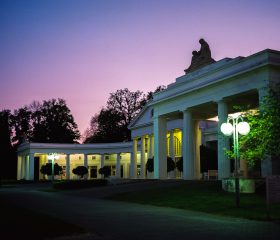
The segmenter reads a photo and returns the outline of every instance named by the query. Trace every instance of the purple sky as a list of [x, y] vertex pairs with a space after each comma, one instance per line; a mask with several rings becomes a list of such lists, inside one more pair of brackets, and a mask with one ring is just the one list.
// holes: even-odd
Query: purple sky
[[52, 98], [61, 98], [65, 99], [82, 134], [89, 125], [90, 118], [105, 105], [110, 92], [114, 92], [118, 89], [127, 88], [132, 91], [139, 90], [145, 92], [153, 90], [160, 85], [166, 85], [174, 81], [176, 77], [183, 75], [183, 71], [190, 63], [193, 49], [199, 50], [200, 46], [198, 40], [202, 37], [209, 43], [213, 58], [217, 60], [227, 57], [247, 56], [267, 48], [280, 50], [280, 0], [229, 0], [212, 1], [165, 0], [43, 0], [25, 1], [0, 0], [0, 109], [15, 109], [29, 104], [34, 100], [46, 100]]

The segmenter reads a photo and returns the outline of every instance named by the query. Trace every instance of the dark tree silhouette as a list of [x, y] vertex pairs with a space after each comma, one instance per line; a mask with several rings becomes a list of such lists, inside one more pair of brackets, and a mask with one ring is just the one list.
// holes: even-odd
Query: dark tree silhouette
[[148, 172], [153, 172], [154, 170], [154, 158], [148, 158], [146, 165], [146, 168]]
[[[46, 163], [46, 164], [41, 166], [40, 172], [45, 175], [51, 176], [52, 174], [52, 163]], [[60, 166], [56, 163], [54, 165], [54, 175], [60, 175], [62, 172], [62, 167]]]
[[32, 133], [32, 121], [31, 119], [32, 113], [28, 106], [24, 106], [24, 107], [18, 109], [14, 111], [14, 113], [11, 117], [12, 122], [12, 126], [14, 130], [15, 135], [14, 135], [12, 140], [15, 145], [19, 145], [20, 144], [25, 140], [29, 141], [31, 139]]
[[88, 174], [88, 168], [84, 166], [79, 166], [75, 168], [72, 170], [72, 173], [81, 177], [82, 179], [84, 176], [84, 175]]
[[61, 99], [52, 99], [50, 100], [46, 100], [42, 103], [33, 101], [33, 103], [29, 105], [14, 111], [12, 118], [12, 123], [15, 134], [13, 140], [14, 144], [18, 145], [23, 142], [23, 139], [34, 142], [53, 143], [76, 143], [80, 136], [77, 126], [71, 113], [69, 109], [66, 104], [65, 100]]
[[112, 142], [129, 141], [131, 138], [131, 134], [128, 126], [131, 120], [139, 113], [145, 102], [145, 96], [141, 91], [132, 92], [125, 88], [110, 94], [107, 104], [106, 108], [102, 108], [99, 114], [94, 116], [91, 120], [91, 124], [90, 128], [86, 130], [84, 143], [97, 142]]
[[77, 125], [74, 121], [74, 119], [69, 109], [66, 104], [65, 100], [61, 99], [55, 100], [57, 99], [52, 99], [47, 101], [44, 101], [39, 111], [35, 112], [37, 116], [37, 122], [34, 122], [34, 126], [32, 140], [35, 142], [39, 142], [62, 143], [74, 143], [79, 139], [80, 135], [78, 130]]
[[16, 156], [16, 152], [14, 147], [12, 146], [11, 141], [11, 115], [10, 110], [4, 110], [0, 112], [0, 165], [1, 163], [0, 172], [0, 182], [2, 178], [3, 179], [15, 179], [16, 177], [16, 163], [17, 165]]
[[[175, 168], [175, 162], [173, 161], [171, 157], [167, 157], [167, 172], [173, 171]], [[154, 158], [150, 158], [147, 160], [146, 167], [147, 171], [152, 172], [154, 171]]]
[[144, 92], [139, 91], [139, 90], [135, 92], [130, 91], [126, 88], [124, 89], [120, 89], [113, 93], [110, 93], [110, 96], [107, 102], [107, 108], [115, 111], [121, 118], [120, 124], [123, 126], [128, 126], [132, 119], [139, 113], [143, 106], [143, 102], [145, 101], [145, 97], [143, 93]]
[[98, 170], [99, 174], [104, 175], [105, 178], [110, 176], [111, 174], [111, 168], [109, 166], [105, 166], [103, 167]]
[[183, 157], [180, 157], [176, 163], [176, 168], [181, 172], [183, 172]]

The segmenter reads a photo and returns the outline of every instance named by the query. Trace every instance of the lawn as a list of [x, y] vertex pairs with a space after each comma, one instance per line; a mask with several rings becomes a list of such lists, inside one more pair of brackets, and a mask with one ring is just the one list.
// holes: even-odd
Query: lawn
[[1, 215], [0, 222], [1, 235], [2, 239], [8, 240], [21, 239], [37, 240], [42, 239], [50, 239], [54, 237], [67, 236], [84, 233], [83, 229], [75, 225], [71, 224], [50, 216], [31, 211], [21, 207], [15, 205], [7, 201], [0, 198]]
[[[236, 217], [259, 220], [267, 220], [265, 193], [245, 194], [241, 194], [240, 200], [241, 198], [240, 208], [235, 207], [235, 194], [226, 192], [222, 190], [221, 183], [220, 181], [184, 181], [182, 184], [176, 187], [168, 188], [160, 188], [143, 191], [126, 193], [115, 195], [109, 199], [113, 200], [133, 202], [143, 204], [176, 208], [197, 211], [220, 215]], [[275, 204], [271, 206], [270, 217], [271, 215], [271, 220], [280, 220], [280, 204]]]

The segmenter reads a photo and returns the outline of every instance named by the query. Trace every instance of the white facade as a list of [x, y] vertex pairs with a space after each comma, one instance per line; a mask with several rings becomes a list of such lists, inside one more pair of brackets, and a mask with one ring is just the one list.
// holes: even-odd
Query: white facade
[[[268, 49], [247, 57], [239, 57], [232, 59], [226, 58], [177, 78], [175, 82], [169, 85], [166, 90], [155, 94], [153, 100], [149, 102], [132, 122], [129, 127], [132, 133], [132, 142], [127, 143], [101, 144], [53, 144], [25, 143], [18, 148], [18, 179], [34, 179], [34, 166], [38, 171], [38, 165], [34, 164], [34, 157], [39, 157], [40, 164], [44, 164], [47, 153], [57, 153], [61, 155], [61, 163], [65, 168], [65, 178], [73, 178], [71, 168], [77, 165], [83, 165], [97, 169], [106, 164], [115, 168], [114, 173], [116, 177], [133, 178], [153, 178], [162, 179], [180, 177], [184, 179], [201, 179], [201, 165], [199, 148], [201, 144], [206, 145], [216, 140], [218, 157], [217, 166], [219, 180], [231, 176], [230, 162], [225, 155], [224, 150], [229, 148], [229, 140], [218, 130], [222, 122], [226, 121], [228, 114], [234, 113], [233, 105], [250, 105], [254, 108], [258, 106], [261, 99], [267, 94], [268, 88], [280, 83], [280, 52]], [[168, 155], [174, 160], [183, 156], [183, 172], [174, 171], [168, 174], [166, 160]], [[262, 171], [262, 176], [271, 175], [273, 167], [268, 160], [263, 162]], [[154, 173], [147, 173], [146, 166], [147, 159], [154, 157]], [[220, 120], [217, 122], [208, 120], [216, 117]], [[104, 160], [104, 156], [109, 156], [108, 161]]]

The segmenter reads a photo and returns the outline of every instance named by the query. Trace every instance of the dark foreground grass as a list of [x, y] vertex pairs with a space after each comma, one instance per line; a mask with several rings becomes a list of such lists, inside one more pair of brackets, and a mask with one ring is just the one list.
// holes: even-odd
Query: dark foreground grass
[[1, 239], [9, 240], [22, 239], [34, 240], [47, 239], [51, 239], [55, 237], [74, 235], [84, 233], [83, 229], [75, 225], [71, 224], [50, 216], [31, 211], [13, 204], [6, 200], [0, 199], [1, 214], [0, 223], [1, 235]]
[[[168, 188], [161, 188], [144, 191], [119, 194], [110, 198], [113, 200], [126, 201], [152, 205], [176, 208], [197, 211], [220, 215], [243, 218], [258, 220], [268, 220], [267, 218], [266, 205], [264, 193], [260, 194], [241, 194], [241, 198], [240, 208], [235, 207], [235, 194], [226, 192], [222, 190], [221, 183], [220, 181], [184, 181], [182, 184], [176, 187]], [[280, 204], [275, 204], [271, 206], [270, 217], [271, 215], [271, 220], [280, 220]]]

